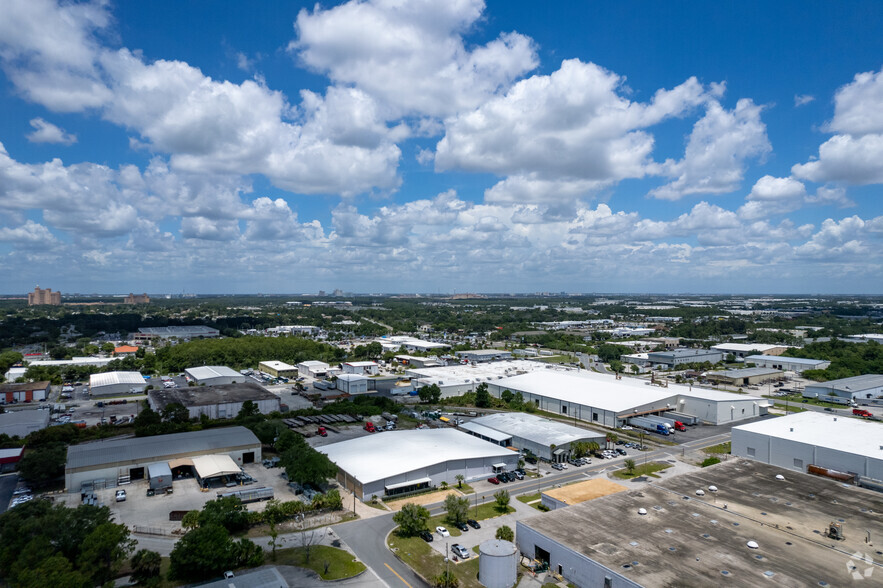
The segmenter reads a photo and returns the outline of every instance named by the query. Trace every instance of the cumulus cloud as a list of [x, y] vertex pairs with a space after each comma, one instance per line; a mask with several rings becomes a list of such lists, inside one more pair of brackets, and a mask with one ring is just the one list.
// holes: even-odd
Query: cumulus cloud
[[654, 143], [653, 137], [643, 129], [668, 118], [680, 116], [709, 99], [709, 94], [694, 77], [671, 90], [659, 90], [648, 103], [632, 102], [621, 95], [623, 78], [595, 64], [566, 59], [552, 75], [537, 75], [517, 83], [504, 95], [489, 100], [479, 108], [446, 121], [446, 133], [436, 148], [436, 170], [441, 171], [455, 169], [511, 176], [487, 193], [493, 201], [514, 201], [529, 195], [539, 201], [556, 198], [554, 190], [564, 189], [563, 198], [611, 184], [624, 178], [642, 178], [653, 164], [650, 158]]
[[374, 97], [387, 109], [386, 116], [392, 118], [408, 115], [442, 117], [477, 106], [489, 97], [538, 65], [534, 47], [530, 39], [517, 33], [505, 33], [485, 45], [467, 49], [464, 37], [482, 15], [485, 3], [481, 0], [453, 0], [446, 2], [427, 0], [404, 2], [389, 0], [353, 1], [326, 10], [316, 6], [313, 11], [300, 10], [295, 26], [297, 37], [288, 47], [307, 66], [326, 74], [337, 84], [353, 85]]
[[816, 182], [839, 182], [856, 185], [876, 184], [883, 182], [883, 70], [876, 72], [867, 72], [856, 74], [853, 81], [837, 90], [835, 97], [835, 111], [833, 119], [823, 128], [836, 134], [819, 146], [819, 154], [806, 163], [794, 165], [791, 170], [793, 175], [799, 178]]
[[676, 177], [674, 181], [651, 191], [649, 195], [658, 199], [675, 200], [691, 194], [720, 194], [732, 192], [740, 187], [745, 171], [746, 159], [767, 154], [772, 149], [766, 134], [766, 127], [760, 116], [762, 108], [748, 99], [740, 99], [734, 110], [727, 110], [715, 101], [711, 101], [704, 116], [695, 124], [686, 148], [684, 158], [677, 162], [667, 161], [662, 167], [663, 173]]
[[49, 143], [67, 145], [77, 142], [77, 138], [75, 135], [66, 133], [63, 129], [38, 117], [33, 119], [29, 123], [35, 130], [27, 135], [28, 141], [36, 143]]
[[0, 242], [7, 242], [29, 247], [38, 247], [51, 245], [57, 242], [55, 237], [46, 226], [28, 219], [24, 224], [14, 227], [0, 227]]

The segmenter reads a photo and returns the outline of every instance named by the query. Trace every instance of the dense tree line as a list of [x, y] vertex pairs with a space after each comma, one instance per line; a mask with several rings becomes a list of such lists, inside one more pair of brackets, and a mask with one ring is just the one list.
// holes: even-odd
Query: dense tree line
[[319, 360], [337, 364], [345, 358], [344, 351], [336, 347], [301, 337], [281, 337], [277, 338], [259, 337], [234, 338], [197, 340], [158, 349], [156, 355], [158, 365], [163, 372], [178, 372], [190, 367], [205, 365], [225, 365], [235, 369], [256, 368], [259, 362], [270, 358], [294, 365], [305, 360]]
[[835, 339], [827, 342], [812, 343], [801, 348], [794, 348], [786, 350], [784, 356], [829, 360], [831, 364], [826, 370], [809, 370], [804, 372], [805, 377], [819, 381], [826, 381], [856, 376], [866, 374], [883, 374], [883, 346], [873, 341], [866, 343], [857, 343], [847, 342]]

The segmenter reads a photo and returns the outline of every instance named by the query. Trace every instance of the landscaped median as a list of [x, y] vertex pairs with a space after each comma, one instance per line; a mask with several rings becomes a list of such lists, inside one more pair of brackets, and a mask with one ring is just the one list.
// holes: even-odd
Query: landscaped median
[[357, 576], [366, 570], [366, 566], [355, 558], [352, 554], [342, 549], [323, 545], [317, 545], [309, 548], [299, 547], [280, 549], [276, 550], [276, 558], [274, 562], [271, 556], [267, 556], [267, 563], [278, 565], [286, 565], [306, 568], [316, 572], [324, 581], [339, 580]]
[[617, 470], [612, 473], [614, 477], [619, 479], [628, 480], [643, 476], [647, 476], [655, 478], [661, 477], [654, 473], [672, 467], [672, 465], [668, 463], [656, 462], [651, 462], [646, 464], [636, 465], [633, 470], [623, 469]]

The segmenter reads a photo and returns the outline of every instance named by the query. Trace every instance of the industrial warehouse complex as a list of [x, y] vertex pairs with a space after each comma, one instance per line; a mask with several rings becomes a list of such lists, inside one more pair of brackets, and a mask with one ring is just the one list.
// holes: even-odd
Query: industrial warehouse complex
[[805, 472], [811, 465], [857, 476], [859, 483], [865, 477], [883, 482], [883, 427], [878, 423], [863, 421], [849, 417], [808, 411], [734, 427], [732, 431], [732, 455], [749, 458], [791, 470]]
[[883, 535], [883, 521], [867, 512], [883, 513], [883, 498], [876, 492], [841, 484], [834, 480], [797, 473], [749, 460], [734, 460], [623, 492], [614, 493], [516, 522], [516, 540], [521, 554], [548, 563], [552, 572], [579, 587], [698, 586], [764, 586], [839, 586], [854, 583], [853, 569], [861, 580], [875, 566], [861, 555], [879, 547], [867, 545], [866, 537], [876, 544]]
[[602, 445], [606, 437], [604, 433], [580, 428], [531, 414], [514, 412], [490, 414], [459, 425], [460, 429], [474, 436], [505, 447], [511, 446], [521, 450], [525, 450], [542, 459], [554, 462], [560, 462], [568, 459], [571, 449], [570, 444], [576, 442], [596, 442]]
[[211, 386], [241, 382], [245, 381], [246, 377], [234, 370], [225, 366], [202, 366], [198, 367], [185, 369], [185, 374], [197, 384], [202, 385]]
[[136, 480], [145, 478], [149, 465], [161, 462], [172, 462], [210, 455], [225, 455], [238, 465], [261, 461], [261, 443], [251, 431], [243, 427], [228, 427], [176, 434], [134, 438], [116, 438], [69, 446], [65, 471], [65, 486], [68, 492], [78, 493], [85, 485], [92, 488], [114, 487], [120, 479]]
[[521, 392], [524, 402], [533, 403], [536, 408], [564, 416], [613, 428], [621, 426], [629, 417], [669, 411], [675, 411], [697, 417], [700, 421], [711, 424], [729, 423], [765, 415], [770, 404], [768, 400], [763, 398], [679, 385], [657, 386], [635, 379], [619, 379], [589, 372], [568, 372], [545, 370], [492, 381], [487, 384], [492, 396], [500, 397], [503, 391]]
[[454, 485], [458, 474], [464, 476], [466, 481], [492, 476], [496, 472], [515, 469], [520, 455], [511, 450], [452, 429], [446, 428], [405, 431], [392, 431], [318, 447], [339, 469], [337, 478], [341, 485], [363, 500], [374, 495], [380, 497], [408, 493], [437, 486], [444, 482]]
[[131, 393], [143, 393], [148, 384], [144, 377], [138, 372], [109, 372], [94, 374], [90, 375], [90, 391], [93, 396], [100, 396], [119, 395]]
[[833, 396], [850, 400], [871, 399], [883, 396], [883, 375], [875, 374], [869, 374], [825, 382], [814, 382], [805, 386], [803, 396], [808, 397]]

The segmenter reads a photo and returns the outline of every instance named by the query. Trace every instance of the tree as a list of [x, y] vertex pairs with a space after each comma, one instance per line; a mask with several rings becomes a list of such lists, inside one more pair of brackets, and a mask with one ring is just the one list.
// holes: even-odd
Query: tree
[[263, 550], [248, 539], [233, 541], [224, 527], [216, 523], [211, 523], [189, 531], [176, 544], [170, 555], [169, 577], [173, 579], [187, 581], [196, 581], [218, 575], [224, 570], [239, 567], [251, 567], [259, 565], [263, 562]]
[[437, 384], [433, 383], [430, 387], [430, 398], [433, 403], [438, 403], [441, 398], [442, 392], [440, 388]]
[[86, 537], [82, 545], [78, 564], [82, 572], [89, 575], [97, 584], [104, 584], [114, 578], [122, 563], [135, 550], [136, 542], [129, 538], [129, 529], [124, 525], [120, 525], [109, 522], [105, 522], [96, 527]]
[[105, 343], [101, 345], [101, 350], [106, 353], [113, 353], [113, 352], [115, 348], [114, 344], [109, 342]]
[[182, 527], [189, 530], [195, 528], [199, 526], [200, 511], [196, 510], [191, 510], [186, 512], [181, 521]]
[[250, 400], [246, 400], [243, 404], [241, 409], [236, 417], [236, 421], [242, 422], [252, 418], [261, 416], [260, 410], [257, 404]]
[[421, 403], [429, 403], [432, 399], [432, 391], [430, 385], [424, 385], [418, 389], [418, 397]]
[[177, 423], [185, 423], [189, 422], [190, 417], [188, 409], [178, 402], [174, 402], [165, 406], [162, 411], [162, 420], [166, 422]]
[[64, 468], [67, 458], [67, 451], [65, 445], [61, 443], [54, 443], [27, 451], [18, 463], [18, 470], [22, 478], [29, 483], [37, 487], [42, 487], [64, 474]]
[[212, 524], [216, 524], [222, 526], [230, 533], [235, 533], [247, 529], [249, 524], [248, 519], [248, 512], [245, 506], [239, 498], [235, 496], [227, 496], [229, 497], [219, 498], [206, 502], [199, 516], [199, 527], [204, 527]]
[[634, 459], [629, 458], [624, 461], [624, 464], [626, 468], [628, 473], [631, 474], [633, 473], [636, 467], [636, 464]]
[[462, 484], [466, 477], [462, 474], [457, 474], [454, 479], [456, 479], [458, 484], [458, 488], [462, 488]]
[[404, 536], [412, 536], [416, 535], [421, 531], [426, 530], [428, 521], [430, 517], [429, 511], [423, 506], [411, 503], [406, 503], [401, 510], [393, 516], [393, 521], [399, 525], [399, 533]]
[[507, 511], [510, 500], [510, 496], [508, 491], [502, 489], [494, 493], [494, 496], [497, 510], [503, 512]]
[[514, 541], [514, 531], [508, 526], [504, 525], [496, 530], [495, 537], [497, 539], [512, 542]]
[[487, 383], [483, 382], [476, 388], [475, 405], [476, 407], [483, 408], [489, 407], [491, 402], [491, 398], [488, 389]]
[[139, 585], [152, 586], [158, 585], [160, 581], [161, 557], [159, 553], [145, 549], [142, 549], [135, 553], [131, 560], [132, 571], [131, 575], [131, 579]]
[[304, 448], [289, 448], [281, 457], [281, 465], [284, 467], [289, 480], [302, 485], [306, 484], [321, 485], [329, 478], [337, 474], [337, 466], [324, 454], [304, 444]]
[[454, 524], [464, 523], [466, 520], [469, 507], [469, 502], [468, 498], [462, 497], [458, 497], [453, 494], [449, 494], [446, 498], [444, 503], [447, 514], [447, 519]]
[[575, 442], [571, 442], [570, 446], [572, 454], [574, 458], [578, 458], [583, 457], [587, 455], [589, 450], [589, 442], [585, 441], [577, 441]]
[[501, 393], [501, 398], [505, 403], [510, 404], [514, 397], [514, 395], [509, 389], [505, 390]]
[[448, 570], [445, 570], [433, 579], [433, 588], [459, 588], [459, 580], [453, 573]]

